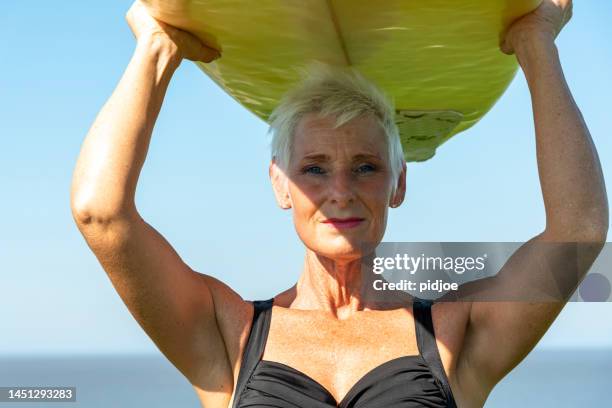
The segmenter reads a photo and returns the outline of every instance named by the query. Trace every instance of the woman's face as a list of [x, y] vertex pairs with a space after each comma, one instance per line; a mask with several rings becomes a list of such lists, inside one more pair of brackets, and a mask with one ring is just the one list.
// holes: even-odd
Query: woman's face
[[283, 208], [293, 208], [293, 219], [297, 233], [306, 246], [320, 255], [337, 260], [354, 260], [371, 251], [382, 239], [386, 226], [388, 207], [392, 204], [399, 205], [403, 199], [405, 188], [405, 169], [400, 178], [397, 193], [392, 197], [392, 177], [388, 154], [387, 141], [382, 128], [371, 115], [357, 118], [334, 130], [334, 118], [326, 117], [322, 118], [312, 113], [304, 116], [295, 130], [293, 148], [286, 174], [272, 163], [271, 169], [276, 195]]

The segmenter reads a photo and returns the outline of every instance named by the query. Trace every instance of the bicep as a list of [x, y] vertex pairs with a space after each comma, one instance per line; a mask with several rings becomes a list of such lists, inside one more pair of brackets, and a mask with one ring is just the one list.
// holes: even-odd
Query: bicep
[[463, 367], [478, 376], [481, 383], [491, 388], [526, 357], [543, 336], [564, 307], [573, 292], [596, 258], [601, 248], [597, 243], [581, 244], [566, 242], [557, 242], [544, 231], [522, 245], [507, 261], [495, 277], [468, 283], [464, 289], [464, 295], [470, 296], [472, 301], [468, 327], [462, 353]]
[[193, 271], [180, 257], [164, 237], [136, 213], [132, 216], [110, 221], [108, 225], [80, 228], [87, 242], [109, 277], [114, 287], [134, 318], [166, 357], [189, 378], [194, 375], [201, 363], [212, 367], [226, 362], [217, 360], [225, 358], [224, 345], [216, 322], [213, 298], [205, 275]]

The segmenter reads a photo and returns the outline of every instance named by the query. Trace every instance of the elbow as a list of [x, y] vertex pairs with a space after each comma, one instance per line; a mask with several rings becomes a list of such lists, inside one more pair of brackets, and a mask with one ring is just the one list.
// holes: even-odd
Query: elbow
[[78, 207], [71, 204], [71, 211], [74, 222], [81, 228], [82, 226], [86, 226], [94, 224], [101, 224], [108, 223], [109, 219], [106, 217], [102, 217], [97, 215], [93, 212], [87, 209], [87, 207]]
[[594, 241], [603, 244], [607, 241], [608, 228], [608, 224], [605, 225], [598, 229], [594, 232], [593, 237]]
[[607, 205], [595, 210], [585, 211], [585, 217], [581, 221], [576, 223], [577, 241], [581, 241], [595, 243], [605, 243], [607, 238], [609, 223], [608, 207]]
[[71, 204], [71, 211], [73, 219], [79, 228], [85, 227], [93, 225], [103, 225], [108, 224], [112, 221], [115, 216], [109, 213], [105, 213], [88, 206], [81, 204]]
[[603, 245], [606, 242], [608, 230], [608, 224], [590, 222], [586, 222], [575, 227], [569, 235], [567, 241], [584, 243], [599, 244]]
[[128, 217], [135, 212], [135, 206], [114, 205], [103, 200], [86, 200], [77, 196], [72, 196], [70, 205], [73, 218], [79, 229], [86, 228], [90, 226], [107, 226], [117, 221]]
[[92, 218], [90, 207], [86, 201], [80, 196], [76, 194], [73, 189], [71, 193], [70, 202], [70, 206], [71, 212], [73, 219], [78, 226], [83, 225], [91, 224]]
[[606, 243], [608, 231], [608, 225], [603, 226], [598, 226], [594, 228], [588, 229], [584, 231], [585, 236], [584, 240], [580, 240], [589, 243], [596, 244], [603, 248], [603, 245]]
[[588, 238], [590, 238], [591, 242], [602, 243], [602, 244], [606, 242], [609, 226], [609, 209], [606, 201], [605, 205], [588, 218], [583, 228], [585, 229]]
[[580, 219], [571, 221], [565, 220], [565, 222], [557, 223], [547, 226], [545, 234], [547, 237], [557, 241], [588, 243], [603, 245], [606, 241], [609, 227], [609, 221], [607, 207], [605, 211], [592, 212], [586, 217], [581, 217]]
[[607, 197], [604, 189], [603, 198], [598, 206], [587, 212], [587, 219], [585, 228], [586, 228], [594, 242], [602, 243], [606, 242], [609, 226], [609, 207]]
[[[588, 199], [581, 205], [577, 205], [572, 208], [568, 203], [568, 210], [556, 217], [558, 225], [567, 231], [567, 241], [579, 242], [606, 243], [609, 225], [609, 207], [606, 193], [603, 189], [602, 191], [590, 194]], [[560, 228], [555, 229], [560, 230]]]

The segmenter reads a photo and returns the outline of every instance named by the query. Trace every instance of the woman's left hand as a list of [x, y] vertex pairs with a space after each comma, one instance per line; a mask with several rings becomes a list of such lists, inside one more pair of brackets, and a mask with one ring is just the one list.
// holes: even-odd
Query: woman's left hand
[[509, 55], [514, 54], [516, 46], [522, 42], [542, 38], [550, 39], [552, 42], [564, 26], [572, 18], [572, 0], [543, 0], [539, 7], [533, 11], [525, 15], [511, 24], [506, 33], [500, 46], [502, 52]]

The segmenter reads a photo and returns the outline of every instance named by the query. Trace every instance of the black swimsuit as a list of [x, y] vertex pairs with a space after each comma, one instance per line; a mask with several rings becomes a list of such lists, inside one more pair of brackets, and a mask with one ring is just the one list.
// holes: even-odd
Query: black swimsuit
[[396, 358], [388, 361], [374, 368], [357, 381], [342, 400], [338, 402], [326, 388], [307, 375], [283, 363], [265, 360], [262, 357], [270, 325], [271, 310], [274, 298], [263, 301], [254, 301], [254, 309], [253, 322], [243, 356], [235, 393], [233, 408], [258, 407], [291, 408], [300, 407], [327, 408], [331, 407], [352, 408], [414, 408], [418, 407], [443, 408], [456, 408], [456, 404], [440, 359], [433, 329], [431, 314], [431, 301], [416, 299], [413, 303], [413, 309], [417, 342], [420, 354]]

